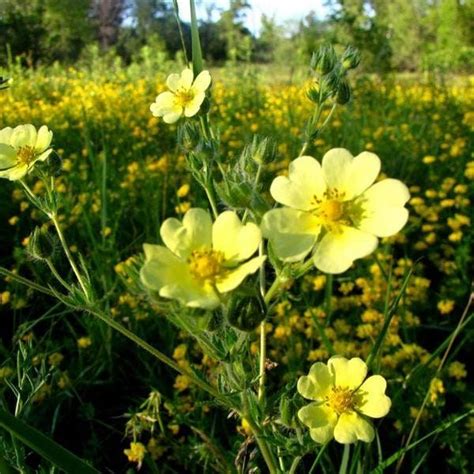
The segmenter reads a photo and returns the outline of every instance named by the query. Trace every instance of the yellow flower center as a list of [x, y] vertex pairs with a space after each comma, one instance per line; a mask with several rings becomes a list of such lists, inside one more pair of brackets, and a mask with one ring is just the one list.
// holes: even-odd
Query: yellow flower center
[[212, 250], [194, 250], [188, 259], [189, 268], [192, 274], [195, 278], [201, 281], [207, 281], [213, 283], [215, 283], [216, 278], [221, 274], [223, 270], [222, 265], [224, 261], [224, 256], [223, 252]]
[[17, 160], [18, 164], [23, 165], [29, 165], [34, 159], [36, 155], [35, 149], [33, 147], [29, 146], [24, 146], [19, 148], [17, 152]]
[[191, 90], [187, 90], [181, 89], [175, 92], [175, 100], [177, 104], [178, 105], [184, 108], [185, 107], [194, 99], [194, 92]]
[[339, 416], [340, 415], [345, 412], [353, 409], [355, 402], [353, 391], [347, 388], [343, 387], [333, 387], [330, 394], [326, 396], [326, 405], [336, 412]]
[[320, 205], [319, 210], [320, 215], [326, 219], [327, 221], [334, 222], [338, 221], [343, 215], [343, 204], [339, 201], [335, 199], [331, 199], [324, 202]]

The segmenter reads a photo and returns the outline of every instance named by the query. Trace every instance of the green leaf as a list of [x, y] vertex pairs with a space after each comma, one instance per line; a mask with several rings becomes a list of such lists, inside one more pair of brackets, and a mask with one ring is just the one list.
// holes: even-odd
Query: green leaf
[[192, 51], [192, 58], [194, 77], [196, 77], [203, 69], [203, 61], [199, 35], [197, 19], [196, 15], [195, 4], [194, 0], [190, 0], [191, 20], [191, 29]]
[[6, 430], [13, 436], [59, 468], [67, 472], [74, 472], [84, 474], [97, 474], [100, 472], [87, 464], [81, 459], [46, 436], [39, 431], [0, 408], [0, 427]]

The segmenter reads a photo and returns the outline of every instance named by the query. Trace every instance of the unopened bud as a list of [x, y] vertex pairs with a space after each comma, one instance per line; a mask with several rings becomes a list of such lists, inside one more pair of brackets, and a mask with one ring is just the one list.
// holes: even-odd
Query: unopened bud
[[334, 49], [331, 44], [325, 44], [320, 47], [319, 50], [314, 53], [313, 54], [311, 62], [311, 65], [314, 70], [322, 75], [329, 74], [334, 68], [337, 62], [337, 57]]
[[351, 47], [353, 46], [348, 46], [344, 52], [341, 58], [341, 61], [343, 66], [346, 70], [353, 69], [354, 69], [359, 65], [360, 61], [360, 54], [357, 48]]
[[349, 84], [347, 80], [343, 79], [340, 83], [338, 89], [336, 97], [336, 100], [338, 104], [343, 105], [347, 103], [350, 100], [351, 96], [351, 89]]

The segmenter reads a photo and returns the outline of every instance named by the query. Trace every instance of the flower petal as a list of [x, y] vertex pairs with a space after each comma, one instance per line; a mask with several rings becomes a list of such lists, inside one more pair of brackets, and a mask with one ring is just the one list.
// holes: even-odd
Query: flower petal
[[184, 109], [184, 115], [187, 117], [191, 117], [195, 115], [199, 110], [206, 95], [202, 92], [198, 92], [194, 97], [189, 103], [187, 103]]
[[11, 135], [10, 142], [11, 145], [18, 149], [19, 148], [25, 146], [29, 146], [33, 147], [36, 142], [37, 133], [35, 127], [30, 124], [26, 124], [15, 127]]
[[216, 287], [220, 293], [225, 293], [231, 291], [240, 285], [245, 278], [249, 275], [257, 271], [261, 266], [265, 260], [265, 255], [260, 257], [256, 257], [241, 265], [234, 269], [228, 271], [225, 276], [220, 278], [216, 283]]
[[3, 177], [7, 178], [12, 181], [18, 180], [23, 178], [28, 172], [28, 166], [25, 164], [22, 164], [15, 166], [10, 170], [4, 173]]
[[320, 401], [323, 400], [326, 395], [334, 385], [334, 377], [330, 372], [327, 365], [321, 362], [317, 362], [311, 366], [308, 376], [301, 376], [298, 381], [297, 385], [297, 389], [300, 394], [307, 399]]
[[354, 260], [365, 257], [374, 251], [378, 244], [378, 240], [375, 236], [351, 227], [340, 225], [336, 230], [330, 231], [322, 238], [321, 242], [317, 245], [314, 257], [314, 265], [323, 272], [335, 274], [341, 273], [349, 269]]
[[363, 382], [367, 374], [367, 366], [363, 360], [359, 358], [352, 358], [349, 360], [340, 356], [334, 356], [329, 359], [328, 364], [329, 370], [334, 378], [334, 386], [346, 388], [353, 390], [357, 389]]
[[385, 237], [393, 235], [402, 229], [408, 219], [408, 210], [403, 207], [410, 197], [408, 189], [401, 181], [393, 179], [385, 179], [370, 187], [361, 197], [361, 202], [364, 210], [364, 214], [357, 226], [363, 231], [368, 232], [380, 237]]
[[181, 77], [179, 74], [174, 73], [169, 75], [166, 81], [166, 85], [169, 90], [173, 92], [176, 92], [180, 85], [180, 81]]
[[10, 127], [6, 127], [1, 130], [0, 131], [0, 143], [9, 145], [11, 142], [11, 136], [13, 132], [13, 129]]
[[36, 152], [41, 153], [47, 149], [50, 145], [52, 140], [53, 135], [52, 131], [48, 130], [48, 126], [42, 125], [39, 130], [37, 134], [35, 148]]
[[188, 306], [208, 309], [212, 309], [218, 306], [220, 302], [218, 297], [210, 285], [204, 285], [192, 278], [187, 264], [180, 259], [165, 247], [156, 245], [144, 244], [144, 249], [146, 260], [141, 270], [140, 275], [142, 281], [147, 288], [155, 291], [159, 291], [160, 296], [171, 299], [175, 299]]
[[281, 260], [291, 262], [302, 260], [312, 250], [321, 227], [318, 219], [310, 213], [289, 208], [281, 208], [268, 211], [263, 217], [261, 225], [263, 236], [270, 240], [273, 249], [277, 257]]
[[175, 106], [175, 108], [169, 111], [163, 116], [163, 120], [165, 123], [172, 124], [176, 122], [181, 118], [183, 110], [181, 106]]
[[338, 191], [342, 191], [346, 182], [348, 181], [349, 170], [353, 157], [349, 151], [343, 148], [335, 148], [330, 150], [323, 156], [322, 163], [322, 169], [325, 181], [328, 187], [332, 189], [337, 189]]
[[187, 259], [193, 250], [201, 248], [210, 249], [212, 241], [211, 237], [212, 233], [212, 222], [208, 212], [203, 209], [197, 208], [193, 208], [188, 210], [183, 219], [182, 224], [177, 218], [170, 218], [164, 221], [160, 230], [160, 234], [165, 245], [176, 255], [183, 259]]
[[374, 153], [366, 152], [362, 152], [351, 160], [345, 175], [345, 180], [342, 184], [342, 189], [339, 190], [344, 193], [343, 200], [350, 200], [362, 194], [367, 188], [373, 184], [379, 173], [381, 166], [380, 159]]
[[245, 260], [255, 253], [261, 241], [261, 232], [258, 226], [254, 223], [250, 223], [243, 225], [235, 212], [231, 211], [225, 211], [219, 215], [212, 226], [212, 245], [213, 249], [224, 253], [226, 262], [231, 263]]
[[16, 165], [16, 150], [11, 146], [7, 144], [0, 143], [0, 171], [5, 171], [12, 167]]
[[281, 176], [274, 179], [270, 188], [270, 192], [275, 201], [292, 208], [302, 210], [310, 210], [315, 207], [314, 197], [321, 199], [326, 190], [326, 186], [319, 162], [312, 157], [308, 156], [303, 156], [292, 161], [289, 166], [289, 177]]
[[371, 442], [374, 438], [375, 434], [374, 429], [371, 423], [356, 412], [350, 411], [341, 414], [334, 429], [334, 437], [337, 442], [344, 444], [354, 443], [359, 440], [366, 442]]
[[209, 86], [211, 82], [211, 77], [209, 71], [205, 70], [200, 72], [194, 81], [193, 85], [192, 83], [192, 88], [195, 93], [202, 92], [206, 91]]
[[156, 97], [155, 102], [151, 104], [150, 109], [153, 115], [157, 117], [161, 117], [166, 114], [176, 109], [175, 99], [175, 95], [168, 91], [167, 91], [160, 94]]
[[181, 75], [178, 88], [186, 90], [190, 89], [192, 85], [194, 75], [192, 70], [188, 68], [185, 68], [181, 73]]
[[320, 405], [316, 403], [312, 403], [301, 408], [298, 412], [298, 417], [302, 423], [310, 428], [310, 434], [313, 440], [319, 443], [323, 444], [329, 441], [333, 436], [334, 428], [337, 422], [337, 415], [335, 412], [324, 405]]
[[375, 418], [380, 418], [384, 416], [389, 412], [391, 405], [391, 401], [389, 397], [384, 394], [387, 386], [386, 380], [381, 375], [373, 375], [364, 382], [357, 391], [356, 394], [359, 400], [357, 404], [357, 410], [363, 414]]

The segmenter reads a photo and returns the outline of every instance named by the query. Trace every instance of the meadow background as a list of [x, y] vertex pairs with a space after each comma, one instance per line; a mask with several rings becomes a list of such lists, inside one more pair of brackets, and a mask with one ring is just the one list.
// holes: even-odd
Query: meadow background
[[[279, 365], [269, 372], [269, 386], [293, 382], [315, 361], [326, 361], [325, 337], [343, 355], [366, 357], [383, 325], [384, 308], [399, 292], [408, 271], [413, 272], [390, 329], [378, 366], [387, 379], [394, 408], [379, 429], [385, 452], [396, 451], [411, 429], [427, 389], [431, 394], [419, 427], [419, 436], [474, 405], [468, 367], [473, 355], [472, 308], [441, 373], [436, 372], [442, 353], [470, 298], [472, 279], [472, 234], [474, 95], [473, 3], [451, 0], [329, 1], [324, 19], [313, 11], [300, 21], [280, 25], [270, 16], [264, 17], [257, 36], [245, 24], [248, 3], [233, 0], [201, 22], [203, 52], [213, 78], [211, 116], [220, 132], [222, 154], [231, 166], [254, 135], [274, 137], [276, 158], [263, 173], [265, 186], [298, 155], [311, 105], [305, 93], [310, 55], [323, 42], [358, 46], [363, 60], [351, 80], [354, 90], [349, 105], [337, 109], [330, 124], [307, 152], [319, 159], [329, 148], [343, 146], [356, 154], [367, 149], [379, 155], [385, 175], [405, 181], [411, 192], [409, 223], [399, 235], [383, 240], [375, 255], [367, 258], [346, 274], [329, 278], [314, 270], [300, 282], [288, 284], [283, 302], [277, 305], [268, 325], [270, 359]], [[63, 197], [59, 214], [73, 252], [84, 255], [97, 292], [114, 318], [186, 367], [191, 363], [212, 377], [215, 366], [190, 339], [175, 329], [151, 302], [127, 286], [127, 270], [144, 242], [158, 242], [160, 224], [166, 217], [183, 215], [191, 206], [206, 206], [205, 195], [190, 177], [176, 143], [176, 129], [151, 116], [149, 109], [169, 73], [182, 70], [184, 63], [172, 2], [103, 0], [24, 1], [0, 0], [0, 75], [13, 79], [8, 90], [0, 92], [0, 128], [24, 123], [45, 124], [54, 132], [54, 146], [63, 164], [57, 187]], [[2, 407], [48, 435], [104, 472], [135, 472], [137, 465], [124, 454], [131, 441], [141, 441], [148, 450], [140, 472], [226, 472], [248, 436], [247, 428], [228, 418], [202, 393], [98, 321], [7, 279], [0, 281], [0, 402]], [[31, 231], [44, 220], [30, 205], [20, 187], [3, 179], [0, 188], [0, 264], [46, 286], [50, 280], [48, 267], [35, 261], [24, 251]], [[409, 455], [403, 472], [472, 472], [474, 417], [469, 417], [422, 444], [424, 456]], [[0, 456], [25, 472], [52, 472], [48, 463], [1, 431]], [[184, 41], [189, 47], [189, 26], [183, 21]], [[67, 273], [67, 265], [57, 256], [57, 268]], [[31, 186], [40, 194], [40, 182]], [[400, 385], [407, 389], [400, 400]]]

